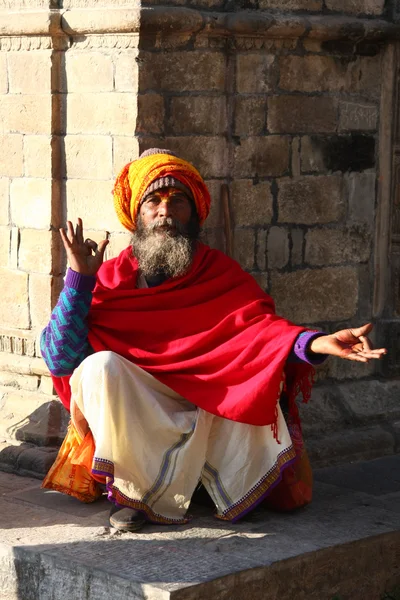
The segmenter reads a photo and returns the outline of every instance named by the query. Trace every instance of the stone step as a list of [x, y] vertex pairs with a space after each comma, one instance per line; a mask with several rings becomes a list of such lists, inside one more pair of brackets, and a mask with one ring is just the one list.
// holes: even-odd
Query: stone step
[[212, 516], [210, 507], [191, 505], [192, 520], [188, 525], [163, 527], [149, 524], [136, 534], [121, 534], [108, 526], [109, 504], [105, 498], [86, 506], [72, 498], [40, 488], [38, 480], [0, 472], [0, 524], [2, 531], [0, 546], [0, 599], [5, 600], [101, 600], [112, 597], [124, 600], [294, 600], [380, 600], [385, 592], [400, 584], [400, 456], [387, 456], [376, 460], [316, 470], [314, 502], [308, 507], [290, 514], [275, 513], [259, 509], [235, 525], [218, 521]]

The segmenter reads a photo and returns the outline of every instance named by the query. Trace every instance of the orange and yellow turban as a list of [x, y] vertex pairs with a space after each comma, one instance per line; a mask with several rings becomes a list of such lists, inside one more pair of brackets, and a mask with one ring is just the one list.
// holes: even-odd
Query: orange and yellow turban
[[204, 222], [209, 213], [211, 199], [205, 183], [197, 170], [189, 162], [169, 154], [162, 153], [145, 156], [127, 164], [121, 171], [117, 177], [113, 192], [115, 209], [119, 220], [124, 227], [131, 231], [135, 231], [140, 202], [147, 188], [156, 180], [163, 177], [173, 177], [187, 187], [191, 192], [196, 208], [200, 223]]

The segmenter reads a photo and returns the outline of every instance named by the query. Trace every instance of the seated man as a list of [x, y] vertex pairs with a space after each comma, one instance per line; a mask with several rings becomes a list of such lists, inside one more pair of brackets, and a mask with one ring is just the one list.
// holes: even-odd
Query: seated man
[[194, 167], [167, 150], [152, 149], [122, 169], [114, 188], [115, 209], [122, 224], [132, 232], [132, 244], [116, 258], [102, 263], [107, 239], [98, 244], [84, 238], [81, 218], [74, 229], [71, 222], [60, 232], [70, 265], [63, 290], [41, 339], [42, 353], [64, 405], [71, 410], [71, 424], [59, 454], [43, 485], [72, 495], [88, 503], [100, 495], [99, 482], [106, 485], [112, 505], [110, 523], [121, 530], [136, 531], [147, 521], [166, 524], [187, 522], [189, 502], [200, 481], [216, 506], [218, 519], [236, 521], [262, 501], [276, 508], [289, 509], [311, 501], [312, 476], [310, 466], [304, 449], [295, 397], [300, 390], [307, 401], [312, 383], [313, 366], [329, 355], [363, 362], [380, 357], [386, 350], [373, 350], [367, 337], [371, 325], [327, 335], [297, 326], [275, 314], [273, 301], [234, 260], [198, 241], [200, 228], [209, 213], [210, 197], [204, 182]]

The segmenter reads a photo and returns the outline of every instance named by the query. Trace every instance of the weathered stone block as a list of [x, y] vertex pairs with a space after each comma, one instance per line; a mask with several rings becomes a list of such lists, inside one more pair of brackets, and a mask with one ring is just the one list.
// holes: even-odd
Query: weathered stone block
[[224, 219], [223, 208], [221, 200], [221, 186], [222, 182], [218, 180], [207, 180], [206, 184], [210, 194], [211, 198], [210, 214], [207, 218], [205, 225], [208, 228], [213, 228], [222, 227], [224, 223]]
[[107, 259], [113, 258], [119, 255], [123, 250], [129, 246], [131, 237], [128, 231], [125, 233], [115, 233], [111, 234], [110, 238], [110, 242], [106, 249], [107, 255]]
[[[226, 140], [222, 137], [190, 136], [185, 136], [181, 137], [169, 137], [165, 138], [166, 147], [176, 152], [178, 156], [192, 163], [199, 171], [203, 178], [208, 178], [223, 177], [227, 175], [228, 167], [227, 160], [228, 150]], [[145, 145], [148, 147], [154, 147], [153, 139], [150, 143]]]
[[280, 74], [279, 87], [284, 90], [292, 91], [311, 92], [319, 92], [328, 91], [333, 92], [343, 91], [346, 87], [347, 65], [334, 57], [313, 55], [303, 56], [290, 55], [280, 57]]
[[88, 92], [108, 92], [113, 90], [114, 84], [114, 80], [113, 65], [111, 56], [103, 53], [85, 51], [87, 52], [65, 53], [65, 61], [66, 83], [68, 92], [77, 92], [81, 93]]
[[51, 221], [51, 179], [40, 179], [22, 178], [12, 180], [10, 190], [11, 219], [13, 224], [21, 227], [25, 227], [41, 229], [48, 229]]
[[292, 243], [291, 252], [291, 262], [292, 266], [297, 266], [303, 264], [303, 252], [304, 236], [304, 232], [302, 229], [294, 228], [291, 231], [290, 235]]
[[348, 213], [349, 221], [353, 223], [367, 224], [371, 227], [373, 226], [375, 213], [376, 183], [376, 173], [371, 172], [365, 173], [350, 173], [345, 175], [344, 180], [348, 198]]
[[160, 95], [152, 94], [138, 95], [138, 112], [136, 128], [136, 132], [145, 133], [155, 133], [153, 134], [161, 133], [164, 129], [164, 117], [165, 113], [164, 104], [164, 98]]
[[9, 221], [9, 178], [0, 178], [0, 225], [8, 225]]
[[398, 419], [400, 416], [400, 405], [398, 401], [398, 381], [382, 381], [372, 380], [368, 381], [342, 384], [341, 391], [345, 404], [358, 420], [367, 422], [373, 419], [383, 419], [381, 418]]
[[337, 222], [343, 217], [345, 208], [342, 197], [342, 177], [333, 175], [331, 176], [305, 176], [298, 179], [284, 178], [279, 180], [278, 207], [278, 220], [280, 223], [317, 224], [322, 223]]
[[25, 176], [29, 177], [50, 178], [52, 173], [51, 160], [52, 153], [50, 136], [32, 135], [25, 135], [23, 140], [24, 150], [24, 171]]
[[138, 157], [140, 152], [138, 138], [134, 137], [114, 136], [113, 139], [113, 176], [115, 177], [125, 165]]
[[49, 275], [35, 273], [29, 275], [30, 316], [32, 328], [39, 330], [42, 330], [47, 324], [49, 320], [51, 312], [51, 291], [53, 278]]
[[343, 12], [353, 14], [359, 14], [378, 15], [382, 14], [384, 6], [384, 0], [326, 0], [326, 7], [330, 10]]
[[114, 181], [103, 181], [79, 180], [71, 179], [66, 182], [67, 204], [67, 219], [76, 222], [78, 217], [82, 217], [84, 229], [90, 229], [106, 231], [122, 231], [123, 229], [116, 216], [113, 203], [112, 192]]
[[251, 274], [254, 278], [263, 291], [267, 291], [268, 290], [269, 282], [269, 277], [267, 272], [253, 272], [255, 273], [251, 273]]
[[7, 69], [6, 54], [1, 52], [0, 57], [0, 94], [6, 94], [8, 91], [8, 76]]
[[321, 97], [289, 96], [283, 95], [268, 98], [268, 128], [271, 133], [334, 132], [336, 128], [337, 102], [336, 98], [330, 97]]
[[269, 183], [265, 182], [261, 182], [255, 185], [251, 179], [241, 180], [237, 179], [232, 182], [232, 198], [233, 216], [235, 224], [241, 226], [252, 225], [269, 224], [273, 215], [273, 200]]
[[0, 135], [0, 176], [19, 177], [23, 175], [23, 161], [22, 144], [23, 136], [19, 134], [8, 134], [4, 135]]
[[51, 51], [47, 50], [38, 50], [34, 51], [21, 51], [8, 53], [7, 59], [8, 63], [9, 85], [9, 92], [20, 94], [33, 94], [37, 93], [41, 94], [51, 91]]
[[28, 274], [3, 268], [0, 268], [0, 278], [2, 289], [0, 296], [0, 325], [6, 327], [11, 327], [21, 329], [26, 329], [30, 327], [28, 305]]
[[224, 91], [225, 85], [225, 55], [221, 52], [211, 51], [207, 52], [195, 51], [188, 52], [148, 53], [143, 52], [139, 55], [143, 65], [139, 85], [142, 92], [149, 90], [156, 91], [160, 90], [181, 92], [188, 91]]
[[274, 226], [270, 228], [268, 233], [267, 254], [268, 269], [279, 269], [284, 267], [288, 264], [289, 258], [289, 237], [288, 232], [285, 228]]
[[52, 255], [51, 250], [52, 232], [35, 229], [22, 229], [20, 233], [20, 240], [18, 258], [18, 268], [25, 271], [50, 274], [52, 267]]
[[0, 226], [0, 267], [6, 267], [8, 266], [10, 246], [10, 231], [9, 227], [4, 226]]
[[376, 130], [377, 125], [378, 111], [376, 106], [369, 104], [353, 102], [339, 102], [339, 109], [340, 113], [339, 122], [339, 131], [347, 131], [362, 130], [366, 131], [371, 130]]
[[241, 140], [240, 145], [235, 147], [234, 156], [234, 174], [236, 177], [273, 176], [278, 176], [283, 174], [289, 169], [289, 156], [290, 146], [288, 137], [274, 136], [269, 136], [265, 137], [251, 137]]
[[349, 71], [348, 92], [352, 92], [374, 100], [379, 100], [382, 80], [382, 55], [380, 54], [374, 57], [364, 56], [359, 56], [353, 64], [352, 62]]
[[139, 64], [137, 60], [138, 52], [134, 50], [124, 53], [119, 54], [114, 58], [115, 66], [115, 90], [122, 92], [138, 92], [138, 82]]
[[304, 269], [289, 273], [283, 273], [271, 272], [271, 294], [277, 305], [277, 313], [297, 323], [313, 324], [319, 322], [343, 320], [354, 317], [357, 309], [358, 297], [358, 279], [356, 269], [351, 267], [334, 267], [322, 269]]
[[5, 95], [1, 98], [0, 109], [0, 128], [3, 132], [31, 134], [50, 134], [52, 125], [51, 114], [51, 94], [23, 94]]
[[368, 261], [372, 250], [372, 244], [371, 235], [366, 231], [361, 228], [339, 229], [320, 228], [309, 230], [306, 235], [305, 262], [311, 265], [318, 266], [337, 264], [348, 262], [356, 263]]
[[220, 134], [225, 132], [227, 128], [227, 122], [226, 101], [224, 97], [190, 96], [186, 97], [175, 97], [171, 99], [169, 126], [170, 130], [176, 135], [189, 133], [210, 134]]
[[239, 96], [235, 98], [235, 105], [234, 120], [235, 124], [234, 129], [236, 135], [259, 135], [265, 132], [266, 126], [266, 99], [258, 97], [241, 97]]
[[240, 264], [243, 268], [251, 270], [254, 266], [255, 252], [255, 232], [251, 229], [237, 229], [236, 227], [234, 234], [234, 257]]
[[257, 268], [262, 271], [265, 271], [267, 267], [267, 231], [263, 229], [258, 229], [256, 235], [256, 253], [255, 255]]
[[39, 378], [33, 375], [19, 375], [15, 373], [0, 372], [0, 386], [10, 387], [17, 390], [20, 389], [29, 391], [33, 391], [37, 390], [38, 386]]
[[301, 173], [316, 172], [323, 172], [327, 170], [324, 161], [323, 148], [320, 144], [316, 143], [314, 138], [309, 136], [303, 136], [301, 139], [301, 149], [300, 153], [301, 163]]
[[78, 133], [114, 135], [133, 135], [136, 127], [137, 113], [137, 100], [130, 94], [113, 92], [98, 94], [90, 93], [82, 94], [78, 93], [70, 95], [67, 105], [67, 111], [68, 133], [73, 134]]
[[18, 269], [18, 255], [20, 235], [19, 228], [17, 227], [12, 227], [10, 231], [10, 244], [9, 261], [8, 265], [10, 269]]
[[64, 142], [65, 147], [66, 174], [68, 178], [77, 179], [97, 179], [108, 180], [112, 178], [112, 140], [111, 136], [67, 135]]
[[44, 394], [48, 395], [52, 395], [55, 393], [54, 390], [53, 382], [51, 377], [46, 376], [42, 375], [40, 378], [39, 391]]
[[238, 53], [236, 60], [237, 75], [236, 82], [236, 88], [238, 93], [263, 93], [270, 92], [274, 84], [276, 68], [274, 66], [275, 56], [264, 52], [254, 53]]

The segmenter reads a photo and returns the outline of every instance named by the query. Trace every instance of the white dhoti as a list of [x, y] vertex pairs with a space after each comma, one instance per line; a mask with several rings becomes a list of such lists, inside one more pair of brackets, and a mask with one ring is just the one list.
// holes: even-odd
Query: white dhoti
[[103, 351], [94, 354], [85, 359], [75, 371], [70, 381], [72, 393], [71, 415], [76, 427], [80, 410], [93, 434], [96, 449], [93, 464], [93, 473], [106, 476], [109, 498], [116, 503], [143, 511], [149, 520], [160, 523], [184, 523], [192, 495], [198, 483], [202, 482], [215, 504], [218, 517], [227, 520], [237, 520], [262, 500], [280, 479], [282, 470], [295, 459], [295, 452], [283, 414], [278, 406], [278, 442], [269, 426], [255, 426], [231, 421], [211, 414], [193, 405], [145, 371], [113, 352]]

